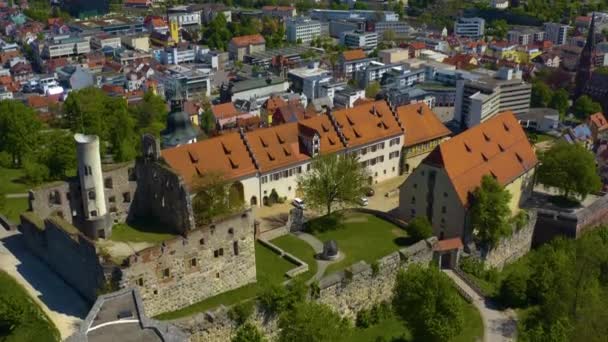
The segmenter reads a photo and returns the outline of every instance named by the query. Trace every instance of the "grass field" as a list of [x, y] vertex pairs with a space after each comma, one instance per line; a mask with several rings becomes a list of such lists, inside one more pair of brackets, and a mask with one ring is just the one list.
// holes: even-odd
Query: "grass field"
[[11, 277], [3, 271], [0, 272], [0, 341], [13, 342], [51, 342], [60, 341], [60, 336], [59, 332], [54, 325], [42, 310], [19, 284]]
[[0, 212], [5, 216], [14, 223], [19, 223], [19, 218], [20, 214], [28, 209], [29, 205], [27, 198], [6, 198], [5, 208]]
[[19, 193], [24, 193], [28, 191], [31, 187], [23, 182], [22, 179], [24, 175], [24, 171], [21, 169], [12, 169], [0, 167], [0, 190], [6, 194]]
[[[333, 222], [329, 221], [326, 225], [323, 221], [312, 220], [308, 227], [309, 232], [322, 241], [336, 240], [339, 249], [344, 255], [344, 259], [329, 266], [326, 271], [327, 274], [341, 270], [361, 260], [371, 263], [378, 259], [410, 244], [406, 231], [389, 222], [372, 215], [352, 212], [346, 212], [344, 216], [336, 226], [332, 227]], [[320, 220], [328, 220], [322, 218]]]
[[307, 243], [300, 239], [295, 236], [288, 234], [275, 239], [271, 241], [271, 242], [285, 251], [295, 256], [301, 260], [307, 263], [309, 267], [308, 271], [298, 276], [306, 281], [315, 275], [317, 271], [317, 263], [314, 257], [315, 253], [314, 249]]
[[258, 242], [257, 241], [255, 246], [256, 260], [257, 283], [247, 285], [237, 289], [223, 293], [217, 296], [212, 297], [182, 309], [175, 311], [162, 314], [154, 318], [165, 320], [170, 320], [188, 316], [214, 308], [222, 304], [228, 306], [257, 297], [259, 290], [270, 284], [281, 283], [286, 280], [285, 272], [297, 266], [289, 262]]
[[175, 237], [176, 235], [167, 231], [166, 227], [151, 223], [146, 224], [144, 223], [138, 223], [132, 224], [120, 223], [113, 226], [110, 240], [120, 242], [143, 242], [158, 243]]

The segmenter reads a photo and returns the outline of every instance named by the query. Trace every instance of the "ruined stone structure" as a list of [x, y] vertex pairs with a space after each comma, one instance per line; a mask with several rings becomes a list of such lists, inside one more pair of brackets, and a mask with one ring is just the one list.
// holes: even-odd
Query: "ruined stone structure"
[[[142, 143], [143, 155], [134, 163], [100, 166], [95, 172], [90, 158], [80, 158], [79, 176], [84, 176], [30, 190], [30, 210], [21, 217], [21, 229], [28, 247], [67, 282], [89, 300], [94, 301], [100, 291], [116, 288], [138, 288], [148, 315], [154, 315], [182, 308], [202, 300], [256, 281], [254, 219], [250, 209], [215, 221], [203, 227], [195, 225], [190, 192], [182, 178], [167, 165], [161, 157], [158, 142], [151, 136], [144, 136]], [[137, 218], [152, 219], [167, 231], [180, 234], [157, 245], [138, 247], [128, 246], [131, 254], [116, 251], [116, 242], [111, 240], [111, 223], [128, 222]], [[110, 225], [106, 227], [104, 218], [110, 218]], [[89, 137], [81, 141], [89, 142], [95, 140]], [[102, 224], [90, 224], [99, 220]], [[95, 179], [81, 179], [90, 176]]]

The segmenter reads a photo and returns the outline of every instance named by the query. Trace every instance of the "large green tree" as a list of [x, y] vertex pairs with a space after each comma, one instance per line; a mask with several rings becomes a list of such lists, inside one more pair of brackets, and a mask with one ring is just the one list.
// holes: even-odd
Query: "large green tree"
[[136, 124], [142, 133], [151, 133], [158, 137], [166, 124], [168, 111], [165, 101], [159, 96], [149, 91], [144, 94], [143, 101], [132, 107], [131, 109], [136, 120]]
[[569, 95], [567, 91], [561, 88], [554, 92], [549, 103], [549, 107], [557, 110], [561, 116], [565, 115], [569, 107]]
[[433, 235], [433, 231], [432, 226], [428, 219], [424, 216], [418, 216], [411, 220], [408, 225], [407, 228], [408, 235], [417, 241], [418, 240], [427, 239]]
[[311, 170], [298, 178], [298, 187], [303, 191], [305, 199], [311, 207], [319, 209], [325, 209], [327, 215], [331, 214], [333, 206], [337, 206], [352, 205], [357, 204], [360, 199], [365, 193], [368, 182], [368, 172], [360, 165], [356, 156], [352, 155], [345, 155], [329, 154], [327, 155], [320, 155], [313, 158]]
[[584, 119], [588, 118], [590, 115], [602, 111], [601, 105], [599, 103], [595, 102], [587, 95], [583, 95], [576, 100], [573, 107], [573, 111], [575, 115], [579, 118]]
[[401, 271], [397, 276], [396, 283], [394, 288], [393, 307], [399, 316], [406, 321], [414, 336], [415, 340], [424, 341], [449, 341], [462, 331], [464, 322], [463, 315], [463, 303], [448, 277], [435, 267], [424, 267], [418, 264], [413, 264], [405, 271]]
[[569, 144], [565, 142], [560, 142], [555, 144], [549, 149], [540, 154], [540, 165], [537, 171], [537, 180], [543, 185], [559, 189], [567, 198], [574, 194], [584, 198], [588, 194], [600, 189], [601, 185], [601, 180], [597, 172], [594, 155], [580, 144]]
[[511, 223], [510, 225], [511, 212], [509, 205], [511, 198], [511, 194], [493, 177], [489, 175], [484, 175], [481, 181], [481, 185], [475, 189], [470, 210], [472, 226], [477, 238], [482, 243], [492, 248], [499, 241], [501, 237], [508, 236], [511, 232]]
[[347, 320], [342, 318], [327, 305], [309, 301], [303, 301], [295, 305], [294, 308], [284, 313], [280, 316], [279, 323], [280, 332], [278, 338], [278, 342], [294, 342], [298, 341], [317, 342], [338, 341], [347, 339], [351, 332], [351, 328]]
[[72, 171], [76, 170], [76, 151], [74, 138], [70, 132], [58, 130], [54, 130], [43, 134], [42, 137], [43, 144], [38, 152], [38, 159], [40, 163], [46, 165], [49, 171], [49, 175], [51, 179], [63, 179]]
[[551, 100], [553, 94], [551, 90], [548, 85], [543, 82], [539, 81], [535, 81], [532, 85], [531, 102], [531, 107], [547, 107]]
[[34, 111], [30, 108], [24, 105], [23, 102], [15, 100], [4, 100], [0, 102], [0, 151], [5, 151], [11, 155], [13, 166], [18, 167], [22, 166], [26, 156], [34, 151], [38, 146], [39, 133], [42, 126], [38, 120]]

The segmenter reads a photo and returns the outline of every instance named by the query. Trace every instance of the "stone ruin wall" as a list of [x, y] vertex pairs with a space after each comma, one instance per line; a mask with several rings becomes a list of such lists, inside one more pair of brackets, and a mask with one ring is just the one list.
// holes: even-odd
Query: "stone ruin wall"
[[130, 287], [138, 287], [148, 315], [153, 316], [165, 312], [177, 310], [205, 299], [256, 281], [254, 226], [253, 213], [249, 210], [216, 222], [211, 225], [188, 232], [185, 237], [180, 236], [161, 245], [145, 249], [128, 258], [126, 265], [122, 267], [121, 288]]
[[498, 243], [497, 246], [485, 254], [483, 258], [487, 267], [494, 267], [501, 269], [507, 264], [513, 262], [528, 253], [531, 249], [533, 236], [537, 218], [537, 214], [535, 210], [528, 210], [528, 222], [518, 230], [514, 227], [513, 233], [510, 237], [501, 239]]
[[[405, 270], [413, 263], [427, 265], [433, 261], [433, 247], [436, 242], [436, 238], [431, 238], [419, 242], [411, 246], [390, 254], [377, 260], [378, 270], [375, 275], [372, 266], [364, 262], [357, 263], [343, 271], [324, 277], [319, 283], [320, 293], [315, 300], [328, 305], [342, 316], [354, 319], [359, 310], [368, 309], [377, 303], [391, 299], [393, 289], [399, 270]], [[192, 341], [209, 342], [224, 342], [230, 340], [237, 328], [234, 322], [228, 318], [228, 308], [222, 306], [216, 310], [203, 313], [171, 322], [191, 334]], [[268, 315], [259, 307], [257, 307], [250, 321], [255, 325], [267, 336], [271, 338], [278, 334], [277, 317]]]

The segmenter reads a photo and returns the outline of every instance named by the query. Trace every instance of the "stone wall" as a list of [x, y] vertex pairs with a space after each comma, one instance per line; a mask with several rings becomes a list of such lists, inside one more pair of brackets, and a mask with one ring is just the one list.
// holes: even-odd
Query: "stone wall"
[[26, 244], [31, 251], [41, 259], [53, 270], [61, 276], [63, 280], [75, 289], [84, 297], [91, 301], [96, 299], [98, 290], [104, 282], [104, 270], [97, 253], [95, 244], [67, 222], [57, 217], [52, 217], [42, 221], [31, 213], [26, 213], [21, 216], [21, 230]]
[[530, 210], [528, 213], [528, 221], [524, 226], [519, 229], [513, 228], [513, 234], [509, 237], [501, 239], [495, 248], [485, 253], [481, 253], [486, 265], [486, 266], [493, 267], [500, 269], [505, 265], [514, 261], [525, 255], [531, 249], [533, 236], [536, 223], [537, 215], [535, 210]]
[[120, 287], [135, 287], [139, 289], [148, 315], [153, 316], [164, 312], [177, 310], [212, 296], [255, 282], [256, 276], [253, 213], [249, 210], [226, 218], [211, 225], [193, 230], [182, 236], [166, 241], [161, 245], [145, 249], [129, 257], [122, 269]]
[[193, 215], [191, 198], [189, 192], [180, 176], [179, 176], [160, 160], [141, 158], [137, 160], [136, 169], [137, 180], [138, 186], [134, 196], [134, 202], [130, 213], [130, 217], [153, 217], [163, 224], [174, 228], [177, 233], [184, 233], [195, 228], [195, 223]]
[[[408, 268], [413, 262], [428, 265], [433, 259], [433, 247], [438, 240], [432, 237], [381, 258], [377, 261], [378, 267], [375, 273], [371, 265], [361, 262], [355, 264], [343, 271], [322, 278], [319, 283], [319, 293], [315, 300], [328, 305], [342, 316], [354, 319], [358, 311], [369, 308], [380, 301], [390, 300], [395, 282], [397, 273]], [[221, 307], [216, 310], [203, 313], [171, 322], [192, 335], [192, 341], [217, 342], [229, 341], [237, 328], [233, 321], [227, 317], [228, 308]], [[268, 337], [272, 338], [278, 334], [277, 318], [273, 316], [268, 316], [257, 306], [251, 321]]]

